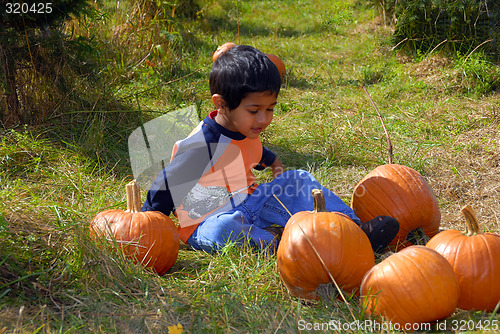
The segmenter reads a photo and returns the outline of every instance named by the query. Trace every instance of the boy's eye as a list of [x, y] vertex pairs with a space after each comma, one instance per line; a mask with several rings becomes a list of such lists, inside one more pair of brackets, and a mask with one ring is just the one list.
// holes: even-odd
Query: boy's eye
[[[259, 109], [255, 110], [248, 110], [249, 113], [253, 114], [257, 114], [259, 111]], [[266, 111], [270, 112], [274, 112], [274, 108], [269, 108], [265, 109]]]

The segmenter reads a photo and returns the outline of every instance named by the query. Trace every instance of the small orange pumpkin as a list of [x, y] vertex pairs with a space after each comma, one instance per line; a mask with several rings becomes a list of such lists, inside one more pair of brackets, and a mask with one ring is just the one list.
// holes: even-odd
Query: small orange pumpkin
[[140, 191], [135, 181], [131, 181], [126, 187], [127, 197], [127, 210], [109, 210], [103, 211], [97, 214], [91, 223], [90, 234], [95, 238], [102, 236], [106, 237], [112, 244], [116, 241], [127, 256], [141, 263], [154, 271], [160, 275], [164, 275], [175, 263], [178, 255], [180, 241], [177, 229], [172, 220], [167, 216], [160, 212], [155, 211], [141, 212], [140, 207]]
[[481, 310], [489, 312], [493, 311], [500, 301], [500, 235], [493, 233], [481, 233], [478, 224], [476, 216], [471, 207], [468, 205], [461, 209], [466, 221], [466, 232], [465, 234], [457, 230], [448, 230], [440, 232], [429, 241], [426, 246], [435, 250], [445, 257], [453, 268], [459, 280], [460, 290], [460, 297], [458, 303], [459, 308], [467, 310]]
[[235, 46], [236, 46], [236, 44], [232, 42], [227, 42], [219, 46], [213, 54], [212, 57], [213, 62], [214, 62], [224, 53], [231, 48]]
[[276, 66], [277, 67], [281, 77], [283, 79], [286, 73], [286, 68], [282, 60], [277, 56], [273, 54], [266, 54], [266, 55]]
[[439, 230], [441, 215], [436, 198], [432, 190], [420, 173], [409, 167], [396, 164], [385, 164], [377, 167], [363, 178], [355, 187], [351, 200], [351, 206], [362, 222], [366, 222], [380, 215], [391, 216], [398, 220], [400, 227], [399, 233], [391, 243], [397, 250], [409, 245], [405, 240], [409, 232], [421, 227], [426, 235], [430, 237], [434, 236]]
[[[275, 65], [278, 69], [279, 72], [282, 79], [286, 73], [286, 68], [282, 60], [277, 56], [273, 54], [267, 54], [266, 52], [266, 55]], [[236, 44], [232, 42], [226, 42], [218, 47], [214, 53], [213, 52], [212, 59], [214, 63], [220, 56], [231, 48], [235, 46], [236, 46]]]
[[326, 211], [325, 199], [321, 190], [313, 189], [314, 211], [304, 211], [294, 214], [286, 224], [277, 252], [277, 263], [281, 279], [288, 290], [293, 296], [314, 300], [319, 299], [318, 288], [322, 285], [332, 282], [331, 275], [339, 287], [348, 293], [354, 292], [358, 289], [363, 276], [374, 264], [374, 254], [369, 240], [365, 233], [348, 217], [341, 213]]
[[459, 295], [459, 289], [458, 280], [453, 270], [444, 257], [432, 249], [420, 245], [407, 247], [399, 252], [393, 254], [372, 268], [363, 279], [360, 292], [361, 296], [360, 301], [368, 315], [378, 315], [395, 324], [397, 323], [403, 326], [407, 324], [418, 324], [430, 322], [446, 318], [452, 314], [456, 308]]

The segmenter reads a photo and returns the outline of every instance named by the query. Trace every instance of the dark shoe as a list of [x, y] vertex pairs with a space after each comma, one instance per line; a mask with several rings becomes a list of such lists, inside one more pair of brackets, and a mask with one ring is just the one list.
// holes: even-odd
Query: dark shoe
[[377, 217], [360, 225], [361, 229], [365, 232], [369, 239], [373, 249], [376, 253], [380, 252], [387, 247], [390, 242], [394, 239], [399, 231], [399, 223], [395, 218], [387, 216], [377, 216]]
[[265, 228], [263, 228], [275, 236], [277, 243], [279, 244], [281, 237], [283, 233], [284, 227], [276, 226], [270, 226]]

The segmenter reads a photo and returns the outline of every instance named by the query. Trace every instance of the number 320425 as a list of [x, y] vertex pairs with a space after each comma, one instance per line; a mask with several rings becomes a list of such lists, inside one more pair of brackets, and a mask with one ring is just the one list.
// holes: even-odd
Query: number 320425
[[49, 3], [37, 3], [31, 4], [23, 3], [19, 3], [13, 2], [15, 3], [5, 3], [5, 10], [7, 14], [48, 14], [52, 13], [53, 9], [52, 7], [52, 3], [48, 2]]

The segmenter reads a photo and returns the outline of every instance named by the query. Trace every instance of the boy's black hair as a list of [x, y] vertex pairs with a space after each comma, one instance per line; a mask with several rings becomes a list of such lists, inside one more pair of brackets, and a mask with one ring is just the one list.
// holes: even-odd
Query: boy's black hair
[[250, 46], [244, 45], [238, 45], [231, 48], [220, 56], [213, 64], [209, 79], [211, 95], [218, 94], [222, 96], [230, 110], [236, 109], [249, 92], [264, 92], [268, 91], [278, 94], [281, 86], [281, 76], [275, 64], [262, 52]]

